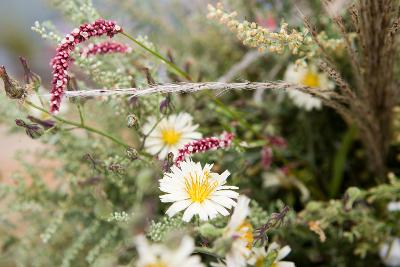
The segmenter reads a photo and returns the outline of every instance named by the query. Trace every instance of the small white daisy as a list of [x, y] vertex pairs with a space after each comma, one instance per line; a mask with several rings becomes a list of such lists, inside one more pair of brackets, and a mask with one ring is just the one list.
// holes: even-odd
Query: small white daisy
[[282, 259], [286, 257], [291, 251], [290, 247], [285, 245], [282, 249], [277, 243], [274, 242], [269, 245], [269, 246], [266, 252], [264, 248], [253, 248], [252, 253], [252, 255], [248, 262], [248, 264], [249, 264], [256, 267], [260, 267], [264, 266], [266, 258], [271, 252], [276, 251], [277, 255], [271, 267], [295, 267], [295, 263], [287, 261], [282, 261]]
[[168, 209], [166, 213], [171, 217], [180, 211], [185, 210], [182, 220], [189, 222], [194, 215], [198, 214], [201, 220], [208, 220], [216, 217], [218, 213], [224, 216], [230, 215], [227, 210], [236, 205], [235, 200], [239, 194], [231, 189], [239, 189], [235, 186], [225, 186], [226, 180], [230, 174], [227, 170], [220, 174], [211, 172], [212, 164], [206, 164], [203, 169], [200, 163], [196, 163], [189, 159], [180, 163], [180, 167], [174, 166], [171, 168], [171, 172], [165, 174], [160, 181], [160, 190], [168, 194], [159, 196], [162, 202], [174, 202]]
[[[313, 88], [328, 89], [334, 89], [334, 83], [329, 80], [327, 75], [323, 72], [319, 72], [315, 66], [312, 65], [305, 67], [292, 64], [287, 67], [284, 77], [284, 80], [291, 83], [299, 84]], [[302, 92], [297, 90], [288, 90], [287, 92], [289, 97], [291, 98], [295, 105], [308, 111], [315, 109], [320, 109], [322, 106], [321, 100], [308, 94]]]
[[143, 127], [143, 133], [148, 136], [145, 142], [145, 148], [149, 153], [155, 155], [157, 154], [162, 160], [171, 152], [176, 156], [178, 149], [182, 148], [186, 144], [194, 140], [199, 139], [202, 137], [201, 133], [197, 132], [198, 124], [194, 125], [192, 121], [193, 119], [191, 115], [187, 113], [180, 113], [176, 115], [171, 115], [158, 122], [157, 117], [150, 117], [147, 122]]
[[253, 227], [246, 219], [250, 212], [249, 205], [250, 199], [243, 195], [238, 198], [238, 201], [233, 213], [229, 221], [225, 231], [224, 236], [228, 238], [232, 238], [234, 240], [231, 246], [230, 251], [226, 254], [225, 259], [227, 267], [245, 267], [247, 259], [250, 255], [254, 239], [253, 232]]
[[205, 265], [201, 263], [201, 260], [199, 256], [192, 256], [195, 247], [193, 239], [187, 236], [183, 238], [180, 245], [177, 249], [173, 250], [162, 245], [158, 244], [149, 244], [145, 237], [142, 234], [135, 239], [138, 252], [139, 258], [136, 264], [137, 267], [180, 267], [184, 266], [191, 267], [204, 267]]

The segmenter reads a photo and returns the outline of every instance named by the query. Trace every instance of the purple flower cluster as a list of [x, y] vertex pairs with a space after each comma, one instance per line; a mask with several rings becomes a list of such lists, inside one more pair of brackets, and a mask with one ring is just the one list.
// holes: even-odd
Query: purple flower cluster
[[100, 54], [101, 55], [111, 53], [126, 53], [131, 51], [130, 47], [124, 44], [116, 42], [110, 41], [106, 41], [98, 44], [92, 44], [94, 43], [89, 44], [86, 48], [83, 49], [81, 55], [85, 57], [91, 55], [96, 55]]
[[208, 137], [193, 141], [187, 144], [182, 148], [178, 150], [178, 154], [175, 160], [175, 165], [179, 167], [180, 163], [186, 159], [184, 158], [192, 154], [200, 153], [205, 152], [209, 150], [215, 150], [220, 148], [224, 148], [229, 147], [233, 139], [234, 135], [231, 133], [224, 132], [220, 138], [216, 137]]
[[53, 69], [53, 75], [50, 108], [51, 112], [55, 112], [59, 111], [61, 101], [68, 79], [68, 72], [67, 72], [70, 62], [72, 61], [70, 53], [74, 50], [77, 45], [93, 37], [108, 35], [111, 39], [116, 33], [122, 32], [122, 28], [112, 21], [107, 21], [103, 19], [99, 19], [91, 24], [86, 23], [75, 29], [69, 34], [67, 34], [56, 49], [56, 54], [51, 61], [51, 65]]

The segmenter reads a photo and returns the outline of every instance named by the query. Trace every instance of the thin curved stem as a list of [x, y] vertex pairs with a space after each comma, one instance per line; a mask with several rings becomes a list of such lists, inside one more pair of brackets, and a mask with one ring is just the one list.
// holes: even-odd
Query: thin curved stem
[[[124, 32], [120, 33], [144, 49], [165, 63], [170, 67], [178, 74], [182, 76], [191, 82], [191, 78], [188, 73], [187, 73], [181, 69], [175, 64], [164, 57], [156, 51], [153, 50], [149, 48], [128, 34]], [[258, 135], [258, 132], [248, 123], [235, 112], [224, 104], [212, 94], [207, 92], [207, 95], [212, 98], [213, 101], [219, 106], [226, 111], [233, 117], [239, 121], [247, 128], [253, 132], [254, 134]]]
[[208, 248], [200, 247], [195, 247], [194, 252], [194, 253], [198, 253], [208, 255], [214, 257], [218, 259], [223, 259], [223, 257], [213, 252]]
[[128, 34], [124, 32], [120, 33], [125, 36], [132, 41], [150, 53], [165, 63], [173, 70], [178, 74], [182, 76], [188, 80], [191, 81], [189, 74], [188, 74], [177, 66], [177, 65], [167, 59], [157, 52], [149, 48], [145, 45]]
[[36, 105], [29, 101], [25, 101], [25, 103], [26, 103], [32, 107], [41, 111], [49, 115], [53, 118], [60, 122], [86, 130], [97, 134], [107, 138], [115, 143], [127, 148], [130, 146], [117, 138], [110, 135], [109, 134], [97, 129], [83, 124], [83, 121], [80, 123], [68, 120], [67, 120], [56, 115], [52, 114], [46, 110]]

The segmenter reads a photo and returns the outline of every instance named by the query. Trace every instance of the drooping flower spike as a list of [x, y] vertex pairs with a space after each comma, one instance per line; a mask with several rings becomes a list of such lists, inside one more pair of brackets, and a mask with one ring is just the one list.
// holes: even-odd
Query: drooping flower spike
[[96, 44], [92, 43], [87, 46], [86, 48], [82, 49], [81, 56], [86, 57], [92, 55], [101, 55], [113, 53], [128, 53], [132, 51], [132, 49], [128, 46], [122, 43], [111, 41], [107, 41]]
[[185, 160], [186, 157], [196, 153], [200, 153], [208, 151], [208, 150], [224, 148], [229, 147], [232, 142], [234, 135], [231, 133], [224, 132], [220, 137], [208, 137], [198, 140], [193, 141], [187, 144], [182, 148], [178, 150], [178, 154], [175, 160], [175, 165], [179, 166], [181, 162]]
[[75, 29], [69, 34], [67, 34], [56, 49], [56, 54], [51, 61], [51, 65], [53, 69], [53, 75], [51, 93], [50, 108], [51, 112], [55, 112], [59, 111], [62, 98], [67, 82], [69, 64], [71, 63], [71, 53], [77, 45], [93, 37], [103, 36], [107, 35], [111, 38], [116, 34], [122, 32], [122, 28], [113, 21], [107, 21], [103, 19], [99, 19], [90, 24], [86, 23]]

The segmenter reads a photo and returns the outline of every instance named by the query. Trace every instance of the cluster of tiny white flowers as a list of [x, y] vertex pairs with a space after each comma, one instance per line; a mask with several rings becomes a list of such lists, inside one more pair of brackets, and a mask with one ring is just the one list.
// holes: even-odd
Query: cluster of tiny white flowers
[[113, 212], [107, 219], [108, 222], [116, 221], [117, 222], [128, 222], [130, 218], [129, 214], [124, 211], [120, 212]]
[[245, 21], [241, 22], [235, 19], [237, 16], [237, 12], [228, 13], [223, 10], [223, 5], [219, 2], [215, 8], [213, 5], [208, 5], [209, 12], [207, 18], [219, 20], [219, 22], [228, 26], [230, 30], [237, 34], [238, 39], [242, 41], [244, 45], [256, 48], [261, 52], [263, 52], [268, 49], [269, 52], [280, 54], [284, 52], [288, 47], [292, 54], [303, 56], [304, 54], [303, 49], [311, 43], [311, 38], [308, 34], [307, 28], [301, 32], [293, 29], [289, 32], [288, 25], [287, 23], [282, 23], [279, 32], [271, 32], [270, 30], [259, 25], [254, 22]]
[[54, 42], [59, 43], [61, 42], [62, 38], [61, 36], [53, 31], [54, 30], [54, 26], [49, 22], [45, 22], [41, 23], [37, 21], [35, 21], [34, 26], [30, 27], [33, 31], [38, 33], [42, 38], [54, 41]]

